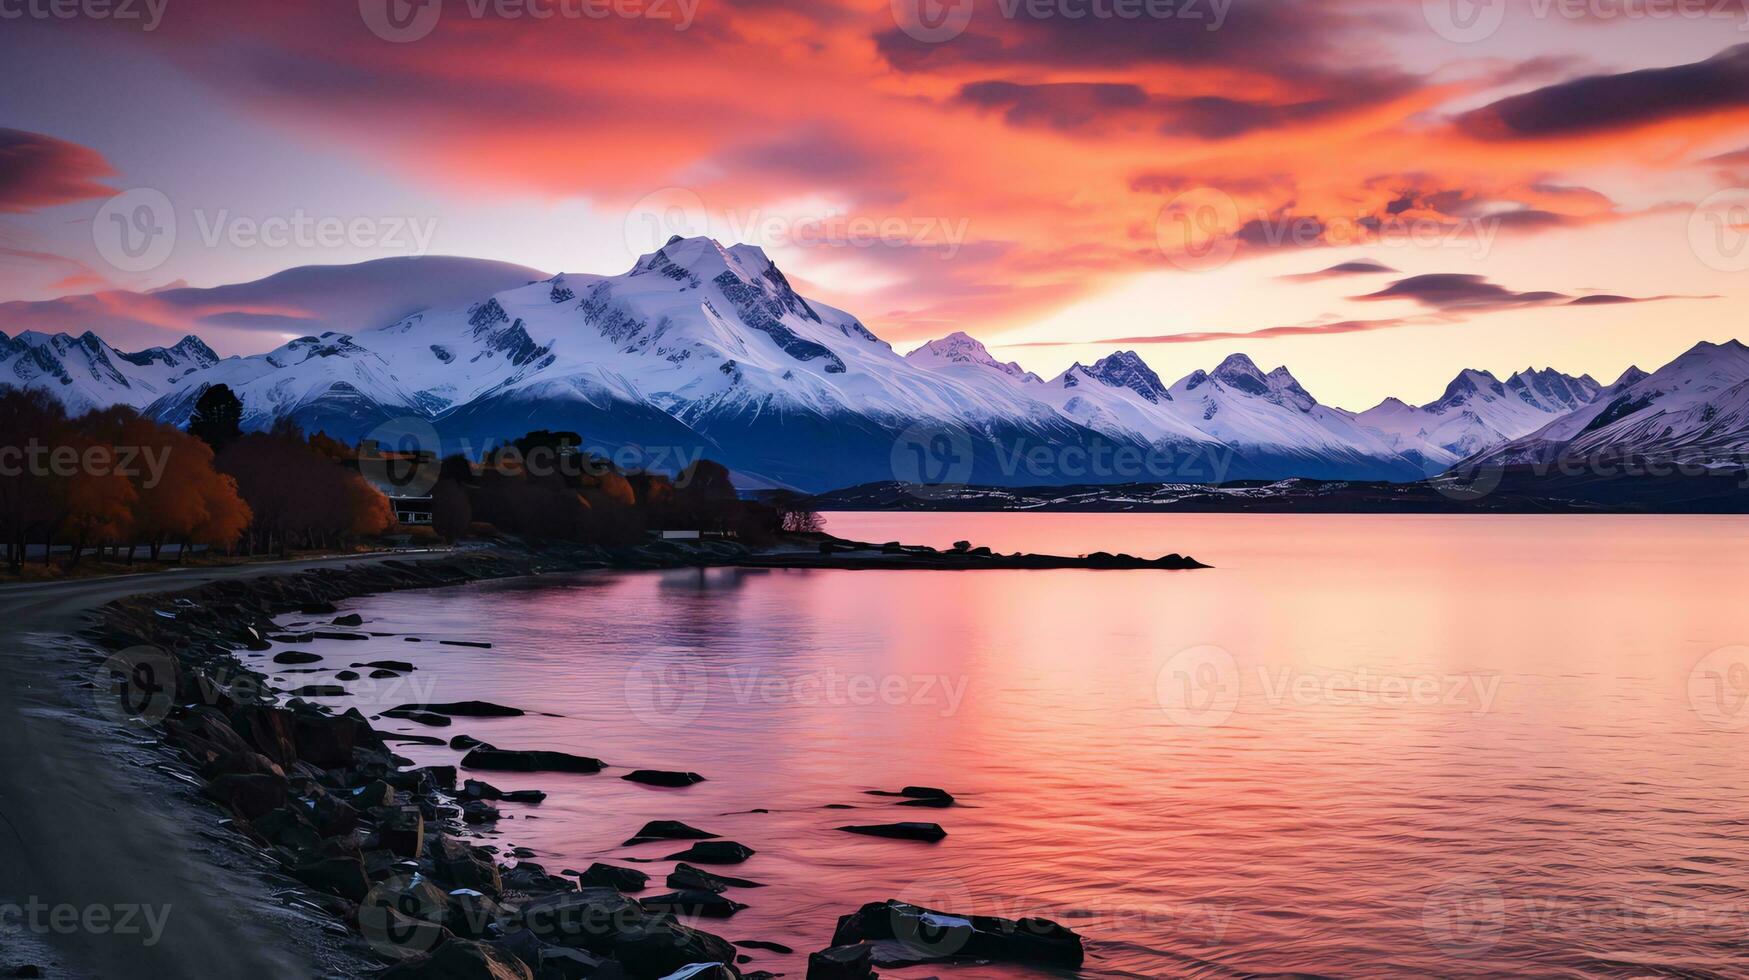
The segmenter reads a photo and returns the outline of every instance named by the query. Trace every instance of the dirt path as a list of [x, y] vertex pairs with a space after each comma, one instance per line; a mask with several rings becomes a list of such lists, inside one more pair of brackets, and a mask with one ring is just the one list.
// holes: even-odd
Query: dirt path
[[[79, 653], [67, 635], [81, 625], [81, 613], [130, 594], [190, 588], [210, 581], [268, 576], [292, 570], [381, 560], [380, 556], [294, 561], [78, 581], [0, 587], [0, 976], [27, 962], [40, 965], [47, 977], [155, 978], [200, 977], [266, 980], [270, 978], [355, 976], [366, 966], [316, 919], [277, 900], [269, 863], [239, 846], [218, 823], [218, 811], [195, 804], [193, 787], [181, 788], [174, 775], [152, 768], [165, 760], [146, 738], [101, 719], [77, 684], [92, 675], [96, 657]], [[403, 560], [442, 555], [398, 554]]]

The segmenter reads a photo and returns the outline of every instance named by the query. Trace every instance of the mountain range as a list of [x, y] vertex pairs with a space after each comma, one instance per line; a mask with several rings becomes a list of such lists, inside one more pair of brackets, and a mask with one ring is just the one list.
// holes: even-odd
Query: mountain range
[[[262, 355], [221, 358], [197, 337], [133, 353], [119, 351], [90, 331], [0, 333], [0, 383], [50, 390], [73, 411], [123, 403], [168, 423], [184, 424], [207, 385], [225, 383], [243, 400], [245, 427], [261, 428], [281, 418], [349, 440], [407, 431], [429, 431], [446, 450], [476, 453], [535, 428], [578, 430], [592, 448], [632, 465], [674, 469], [701, 455], [725, 462], [748, 483], [821, 490], [898, 478], [1010, 486], [1305, 478], [1410, 482], [1466, 462], [1535, 463], [1575, 452], [1646, 451], [1692, 461], [1733, 462], [1749, 440], [1749, 352], [1739, 344], [1702, 344], [1650, 376], [1634, 368], [1610, 385], [1549, 370], [1524, 371], [1502, 380], [1485, 371], [1463, 371], [1437, 401], [1415, 407], [1393, 398], [1360, 413], [1322, 404], [1283, 367], [1266, 372], [1242, 354], [1168, 384], [1135, 352], [1121, 351], [1048, 379], [996, 358], [977, 340], [958, 332], [901, 355], [850, 314], [801, 296], [760, 248], [676, 237], [620, 275], [538, 274], [514, 266], [463, 259], [394, 260], [294, 270], [228, 291], [273, 293], [278, 308], [322, 309], [325, 323], [353, 316], [352, 326], [300, 337]], [[16, 329], [20, 304], [0, 304], [0, 330]], [[33, 321], [58, 311], [31, 303]]]

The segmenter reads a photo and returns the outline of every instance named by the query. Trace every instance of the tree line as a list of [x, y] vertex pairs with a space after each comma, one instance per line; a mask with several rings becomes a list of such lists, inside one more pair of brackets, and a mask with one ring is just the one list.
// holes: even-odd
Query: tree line
[[71, 417], [53, 396], [37, 390], [0, 388], [0, 526], [6, 560], [15, 574], [22, 570], [29, 547], [42, 546], [44, 564], [52, 563], [60, 546], [71, 568], [89, 556], [130, 562], [141, 549], [156, 561], [166, 545], [179, 545], [178, 558], [200, 544], [229, 552], [286, 553], [294, 548], [330, 548], [389, 530], [394, 520], [387, 500], [356, 472], [340, 465], [352, 450], [320, 434], [308, 437], [287, 423], [265, 432], [242, 434], [234, 395], [219, 385], [204, 393], [188, 432], [147, 419], [127, 407], [110, 407]]
[[[204, 389], [185, 430], [144, 418], [126, 406], [69, 416], [57, 400], [42, 391], [0, 387], [0, 527], [6, 560], [16, 575], [30, 549], [41, 546], [45, 565], [60, 552], [72, 568], [90, 555], [131, 563], [139, 550], [158, 561], [165, 546], [178, 545], [178, 559], [200, 545], [230, 553], [287, 555], [294, 549], [340, 549], [396, 528], [395, 512], [380, 486], [399, 496], [430, 496], [433, 530], [450, 543], [477, 530], [616, 547], [636, 545], [651, 531], [679, 529], [723, 533], [757, 546], [779, 533], [820, 530], [820, 520], [796, 495], [778, 491], [743, 500], [724, 465], [701, 458], [676, 475], [624, 470], [584, 450], [578, 433], [535, 430], [473, 461], [461, 456], [380, 453], [376, 447], [354, 447], [319, 432], [308, 436], [286, 420], [265, 431], [242, 432], [242, 404], [226, 385]], [[367, 480], [361, 468], [367, 461], [389, 469]], [[398, 474], [385, 460], [411, 461]]]

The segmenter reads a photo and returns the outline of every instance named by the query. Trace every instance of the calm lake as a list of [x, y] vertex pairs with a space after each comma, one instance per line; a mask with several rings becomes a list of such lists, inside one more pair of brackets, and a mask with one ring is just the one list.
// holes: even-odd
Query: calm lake
[[[718, 871], [768, 884], [730, 894], [750, 906], [730, 920], [700, 923], [725, 938], [785, 942], [797, 956], [757, 952], [744, 968], [803, 974], [806, 952], [827, 946], [836, 917], [868, 901], [899, 898], [953, 912], [1054, 917], [1088, 938], [1087, 977], [1391, 976], [1740, 977], [1749, 971], [1749, 521], [1741, 518], [830, 514], [829, 530], [850, 538], [946, 545], [961, 538], [1002, 551], [1188, 553], [1218, 567], [1205, 571], [691, 571], [592, 574], [376, 597], [350, 604], [371, 630], [494, 643], [490, 651], [400, 640], [316, 644], [326, 669], [386, 657], [418, 664], [407, 680], [350, 683], [367, 715], [402, 701], [484, 699], [554, 716], [458, 721], [444, 730], [383, 718], [383, 728], [598, 756], [613, 766], [695, 770], [709, 781], [683, 790], [649, 789], [616, 776], [484, 774], [495, 786], [547, 790], [541, 806], [506, 805], [494, 844], [531, 848], [548, 871], [661, 856], [682, 847], [620, 845], [648, 819], [681, 819], [757, 849], [751, 861]], [[937, 820], [951, 836], [935, 845], [851, 836], [840, 824]], [[900, 807], [864, 791], [942, 786], [962, 804], [945, 810]], [[1016, 968], [938, 966], [881, 972], [896, 977], [1043, 976]], [[422, 762], [457, 762], [458, 752], [416, 745], [402, 752]], [[672, 862], [644, 864], [656, 895]]]

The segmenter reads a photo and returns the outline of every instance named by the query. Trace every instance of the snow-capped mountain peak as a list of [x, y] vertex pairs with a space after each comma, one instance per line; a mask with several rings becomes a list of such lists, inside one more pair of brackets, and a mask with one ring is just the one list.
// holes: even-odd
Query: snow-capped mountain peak
[[1465, 461], [1465, 466], [1538, 464], [1557, 459], [1648, 459], [1681, 465], [1740, 467], [1749, 452], [1749, 348], [1734, 340], [1723, 344], [1701, 342], [1649, 376], [1631, 368], [1620, 381], [1586, 406], [1557, 418], [1531, 433], [1489, 448]]
[[1150, 403], [1171, 400], [1171, 394], [1151, 367], [1134, 351], [1119, 351], [1098, 360], [1090, 367], [1077, 363], [1058, 380], [1063, 387], [1074, 387], [1087, 378], [1109, 387], [1128, 389]]
[[955, 332], [944, 337], [930, 341], [906, 355], [908, 359], [927, 365], [970, 364], [993, 369], [1025, 383], [1041, 383], [1039, 376], [1023, 368], [1016, 362], [1001, 362], [990, 353], [983, 343], [962, 332]]

